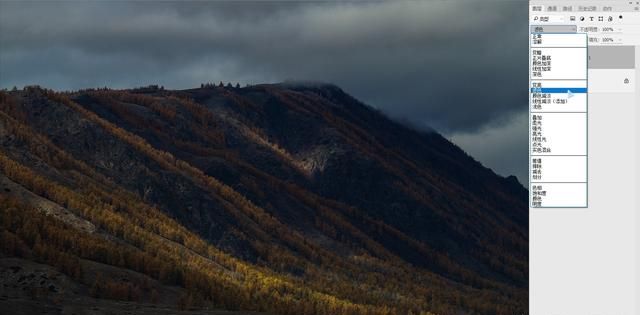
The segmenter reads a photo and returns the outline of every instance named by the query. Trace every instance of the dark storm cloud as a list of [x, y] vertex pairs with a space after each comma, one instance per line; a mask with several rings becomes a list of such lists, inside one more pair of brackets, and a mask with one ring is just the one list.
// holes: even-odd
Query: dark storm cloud
[[229, 81], [245, 83], [275, 82], [289, 79], [333, 82], [358, 98], [398, 118], [408, 119], [416, 126], [431, 126], [448, 135], [472, 134], [504, 126], [504, 122], [526, 111], [526, 46], [526, 2], [495, 1], [349, 2], [74, 2], [0, 2], [0, 86], [6, 87], [36, 84], [59, 89], [72, 89], [95, 86], [127, 87], [155, 83], [174, 88], [187, 88], [209, 81]]

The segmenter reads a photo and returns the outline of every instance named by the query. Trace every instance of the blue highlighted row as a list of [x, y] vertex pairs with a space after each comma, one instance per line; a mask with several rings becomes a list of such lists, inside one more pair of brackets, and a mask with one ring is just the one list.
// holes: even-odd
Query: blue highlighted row
[[587, 88], [531, 88], [531, 92], [534, 93], [587, 93]]

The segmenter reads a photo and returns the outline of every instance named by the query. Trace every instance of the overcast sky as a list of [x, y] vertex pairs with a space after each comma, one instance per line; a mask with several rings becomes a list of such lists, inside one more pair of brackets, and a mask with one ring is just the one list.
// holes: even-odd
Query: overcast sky
[[419, 128], [432, 127], [456, 143], [487, 166], [504, 175], [515, 174], [525, 185], [527, 178], [527, 1], [458, 1], [450, 0], [410, 2], [208, 2], [204, 1], [148, 2], [99, 1], [40, 2], [0, 1], [0, 88], [36, 84], [55, 89], [73, 89], [102, 86], [122, 88], [153, 84], [178, 89], [198, 86], [202, 82], [230, 81], [250, 84], [294, 80], [324, 81], [336, 84], [352, 95], [400, 120], [405, 120]]

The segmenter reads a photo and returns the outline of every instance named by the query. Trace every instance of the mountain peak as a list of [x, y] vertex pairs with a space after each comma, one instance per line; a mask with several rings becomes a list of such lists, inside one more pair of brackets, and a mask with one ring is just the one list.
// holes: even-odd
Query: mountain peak
[[316, 81], [294, 80], [287, 80], [280, 83], [275, 84], [286, 88], [301, 89], [305, 88], [310, 89], [316, 89], [320, 88], [325, 89], [334, 89], [341, 90], [337, 85], [330, 83], [322, 81]]
[[[19, 198], [8, 197], [0, 201], [22, 211], [3, 212], [5, 219], [25, 224], [0, 235], [12, 239], [1, 244], [26, 244], [25, 250], [12, 249], [12, 254], [55, 252], [62, 256], [30, 256], [54, 265], [56, 261], [68, 262], [61, 268], [80, 289], [73, 292], [93, 292], [99, 297], [115, 296], [102, 286], [90, 291], [97, 278], [95, 264], [108, 265], [108, 275], [138, 273], [163, 292], [165, 284], [180, 287], [186, 297], [230, 308], [285, 313], [335, 313], [335, 308], [353, 314], [403, 314], [411, 312], [506, 314], [524, 313], [527, 308], [528, 207], [526, 198], [513, 185], [515, 179], [498, 177], [437, 133], [419, 133], [392, 120], [331, 84], [312, 82], [285, 82], [241, 88], [216, 87], [176, 91], [157, 88], [122, 90], [101, 89], [62, 93], [49, 90], [2, 92], [0, 99], [0, 170], [12, 182], [51, 204], [59, 212], [84, 220], [96, 229], [89, 234], [46, 215], [32, 204], [22, 205]], [[30, 216], [53, 227], [57, 234], [42, 230], [37, 238], [53, 240], [36, 246]], [[133, 280], [112, 287], [140, 287], [143, 281]], [[500, 309], [485, 308], [487, 297], [501, 305]], [[138, 301], [151, 301], [151, 294], [141, 289]], [[79, 246], [64, 246], [70, 238]], [[89, 255], [95, 246], [101, 255]]]

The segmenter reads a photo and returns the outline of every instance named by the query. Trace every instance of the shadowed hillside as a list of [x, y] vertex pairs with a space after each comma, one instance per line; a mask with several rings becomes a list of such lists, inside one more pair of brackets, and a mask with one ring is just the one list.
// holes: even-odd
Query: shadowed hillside
[[[126, 301], [143, 305], [163, 305], [176, 312], [187, 309], [219, 309], [266, 312], [274, 314], [522, 314], [528, 313], [528, 224], [527, 191], [516, 181], [498, 176], [435, 132], [418, 132], [393, 121], [330, 84], [285, 84], [238, 87], [205, 85], [197, 89], [171, 91], [153, 86], [128, 90], [85, 90], [65, 93], [32, 87], [0, 94], [0, 219], [2, 252], [5, 257], [16, 257], [54, 268], [64, 275], [69, 290], [92, 301]], [[52, 299], [63, 293], [44, 290], [33, 299]], [[122, 278], [111, 275], [120, 273], [136, 274]], [[10, 283], [9, 277], [3, 274], [2, 283]]]

